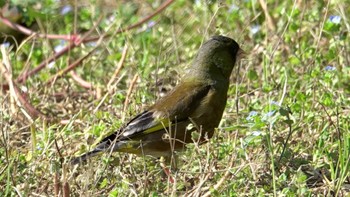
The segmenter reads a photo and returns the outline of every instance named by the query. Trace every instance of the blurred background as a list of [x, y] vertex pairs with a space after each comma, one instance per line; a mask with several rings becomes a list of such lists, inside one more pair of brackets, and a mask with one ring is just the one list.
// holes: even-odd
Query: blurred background
[[[347, 196], [349, 189], [349, 152], [350, 148], [349, 119], [350, 17], [350, 5], [348, 1], [284, 1], [254, 0], [228, 1], [194, 0], [118, 1], [114, 0], [36, 1], [29, 0], [23, 1], [12, 0], [0, 2], [0, 41], [1, 45], [0, 106], [0, 196], [115, 196], [138, 195], [166, 196], [170, 195], [203, 196], [300, 196], [320, 195], [325, 196]], [[221, 34], [235, 39], [247, 54], [236, 66], [232, 74], [228, 101], [223, 119], [214, 137], [206, 144], [199, 146], [195, 144], [189, 145], [187, 150], [178, 154], [178, 169], [174, 174], [175, 184], [170, 184], [155, 158], [146, 157], [142, 158], [123, 153], [105, 154], [90, 160], [88, 164], [74, 167], [67, 164], [69, 158], [84, 153], [105, 136], [115, 131], [133, 116], [146, 109], [178, 83], [186, 67], [190, 65], [201, 44], [214, 35]]]

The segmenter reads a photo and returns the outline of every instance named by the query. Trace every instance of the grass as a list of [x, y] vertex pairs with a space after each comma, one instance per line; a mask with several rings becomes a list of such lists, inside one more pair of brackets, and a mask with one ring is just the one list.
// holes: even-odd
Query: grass
[[[93, 44], [80, 45], [56, 60], [52, 67], [47, 67], [18, 86], [26, 92], [26, 100], [49, 117], [55, 117], [55, 123], [41, 119], [31, 120], [25, 115], [25, 111], [13, 101], [16, 97], [8, 91], [1, 91], [0, 128], [0, 196], [47, 196], [67, 194], [67, 187], [71, 196], [207, 196], [345, 196], [349, 194], [350, 107], [349, 74], [350, 58], [349, 19], [350, 5], [345, 1], [334, 2], [268, 1], [266, 9], [263, 5], [264, 0], [235, 2], [191, 1], [178, 0], [153, 18], [137, 28], [119, 34], [115, 31], [133, 24], [160, 6], [160, 1], [142, 3], [138, 1], [132, 1], [121, 4], [95, 8], [86, 6], [62, 16], [55, 2], [43, 1], [44, 11], [36, 15], [27, 10], [28, 19], [41, 20], [40, 29], [52, 33], [65, 35], [74, 32], [85, 32], [93, 28], [93, 36], [105, 31], [112, 36]], [[178, 154], [178, 171], [172, 173], [176, 183], [171, 184], [163, 173], [158, 161], [149, 157], [139, 157], [122, 153], [104, 154], [89, 160], [88, 164], [72, 167], [67, 163], [67, 159], [85, 152], [110, 132], [115, 131], [128, 120], [149, 106], [164, 93], [170, 90], [181, 78], [183, 71], [191, 62], [202, 42], [216, 34], [223, 34], [234, 38], [248, 54], [234, 69], [226, 109], [221, 123], [210, 143], [202, 145], [191, 144], [186, 151]], [[14, 80], [26, 69], [32, 69], [53, 54], [54, 49], [63, 41], [34, 38], [29, 38], [19, 49], [1, 53], [2, 63], [7, 57], [12, 67], [12, 73]], [[73, 79], [74, 73], [64, 74], [51, 83], [47, 83], [52, 77], [73, 62], [84, 56], [87, 58], [74, 69], [77, 75], [91, 84], [92, 88], [84, 88]], [[128, 49], [120, 70], [112, 81], [126, 45]], [[93, 23], [103, 16], [96, 31]], [[7, 84], [2, 71], [0, 83]]]

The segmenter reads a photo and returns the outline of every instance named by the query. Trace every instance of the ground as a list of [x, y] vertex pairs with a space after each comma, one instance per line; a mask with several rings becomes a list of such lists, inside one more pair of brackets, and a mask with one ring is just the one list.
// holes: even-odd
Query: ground
[[[123, 1], [117, 2], [105, 0], [101, 3], [82, 1], [72, 4], [62, 1], [47, 1], [38, 2], [11, 2], [22, 7], [23, 17], [21, 25], [27, 24], [35, 32], [16, 47], [1, 44], [0, 107], [0, 196], [51, 196], [55, 195], [72, 196], [210, 196], [346, 196], [349, 190], [350, 110], [350, 68], [350, 17], [350, 4], [346, 1], [274, 1], [258, 0], [236, 1]], [[225, 35], [235, 39], [247, 54], [235, 67], [232, 73], [229, 97], [221, 123], [214, 136], [208, 143], [202, 145], [192, 144], [184, 151], [177, 154], [177, 170], [172, 170], [173, 184], [169, 181], [156, 158], [142, 157], [124, 153], [102, 154], [93, 158], [86, 164], [71, 166], [68, 160], [89, 150], [105, 136], [117, 130], [135, 115], [145, 110], [180, 81], [184, 71], [191, 63], [200, 45], [211, 36], [219, 34]], [[38, 71], [30, 72], [39, 67]]]

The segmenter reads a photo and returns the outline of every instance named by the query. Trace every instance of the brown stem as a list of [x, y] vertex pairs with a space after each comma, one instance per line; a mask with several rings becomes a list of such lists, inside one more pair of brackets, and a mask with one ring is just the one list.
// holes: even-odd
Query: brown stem
[[138, 78], [138, 74], [135, 74], [131, 83], [127, 92], [127, 93], [124, 103], [124, 107], [123, 111], [125, 112], [127, 107], [128, 106], [132, 91], [134, 88], [136, 84]]
[[83, 79], [82, 79], [73, 69], [70, 73], [72, 77], [73, 80], [77, 82], [80, 86], [87, 89], [91, 89], [93, 88], [92, 84], [88, 82]]
[[114, 81], [116, 77], [117, 77], [121, 70], [124, 62], [125, 61], [128, 49], [128, 45], [126, 44], [125, 44], [122, 54], [122, 56], [118, 63], [117, 67], [109, 82], [108, 83], [107, 87], [109, 88]]
[[268, 11], [267, 4], [265, 0], [259, 0], [259, 2], [262, 8], [266, 18], [268, 28], [273, 32], [274, 32], [276, 28], [275, 23], [273, 19], [269, 13]]
[[69, 41], [74, 40], [76, 39], [76, 35], [66, 35], [48, 34], [43, 34], [32, 31], [32, 30], [25, 27], [16, 23], [12, 22], [8, 19], [0, 15], [0, 22], [1, 22], [8, 27], [12, 28], [12, 29], [20, 32], [28, 36], [33, 36], [41, 38], [50, 39], [68, 40]]
[[63, 55], [68, 51], [71, 50], [76, 47], [75, 42], [71, 42], [71, 43], [60, 51], [54, 54], [54, 55], [40, 63], [37, 67], [30, 71], [23, 74], [18, 77], [16, 81], [17, 83], [21, 83], [25, 82], [27, 78], [35, 74], [41, 70], [48, 64], [52, 62], [57, 59]]
[[[171, 4], [176, 1], [174, 0], [168, 0], [166, 1], [159, 6], [154, 12], [142, 19], [138, 22], [123, 29], [119, 29], [116, 33], [116, 34], [125, 32], [133, 29], [140, 26], [151, 19], [155, 16], [160, 13]], [[92, 37], [84, 40], [84, 42], [89, 42], [94, 41], [99, 39], [98, 35], [97, 37]], [[104, 37], [108, 37], [111, 35], [107, 35]]]
[[35, 74], [41, 70], [48, 64], [54, 61], [71, 50], [77, 46], [79, 46], [83, 41], [85, 39], [92, 33], [92, 31], [102, 19], [102, 16], [101, 16], [95, 26], [86, 33], [81, 38], [77, 37], [64, 48], [60, 51], [56, 53], [48, 59], [40, 63], [39, 66], [38, 66], [32, 70], [23, 74], [17, 78], [17, 82], [20, 83], [24, 83], [22, 82], [26, 81], [27, 77], [31, 76]]
[[48, 80], [46, 84], [50, 84], [68, 72], [72, 70], [76, 67], [80, 65], [82, 61], [89, 57], [97, 48], [94, 48], [94, 49], [84, 56], [80, 58], [62, 70], [58, 71], [58, 73], [56, 74]]
[[[49, 63], [57, 59], [69, 51], [78, 46], [82, 43], [84, 43], [99, 40], [97, 39], [106, 38], [110, 36], [111, 35], [105, 35], [103, 36], [98, 36], [90, 38], [86, 38], [86, 37], [81, 39], [80, 38], [78, 42], [72, 42], [64, 48], [59, 52], [54, 54], [53, 56], [46, 60], [40, 63], [37, 67], [23, 75], [19, 76], [15, 82], [22, 83], [28, 79], [26, 78], [35, 74], [41, 70]], [[117, 33], [121, 33], [135, 28], [140, 26], [144, 23], [148, 21], [155, 16], [161, 12], [166, 8], [172, 3], [176, 0], [167, 0], [157, 9], [151, 14], [142, 19], [138, 22], [126, 28], [118, 30]]]
[[[0, 69], [9, 85], [9, 90], [10, 88], [11, 95], [15, 100], [19, 106], [24, 108], [25, 112], [34, 120], [40, 117], [41, 118], [46, 119], [45, 115], [41, 112], [32, 106], [26, 99], [24, 95], [13, 80], [12, 81], [11, 68], [10, 63], [6, 57], [8, 57], [6, 53], [4, 48], [1, 48], [3, 59], [4, 65], [0, 61]], [[8, 65], [6, 69], [6, 66], [4, 64]]]
[[55, 172], [54, 179], [54, 193], [55, 197], [58, 197], [60, 193], [61, 188], [60, 183], [59, 173], [57, 172]]
[[[232, 173], [232, 172], [229, 170], [233, 168], [235, 161], [234, 157], [232, 156], [230, 160], [229, 166], [226, 171], [222, 178], [213, 186], [212, 185], [213, 191], [217, 191], [221, 186], [224, 182], [225, 181], [227, 180]], [[210, 190], [206, 192], [203, 196], [203, 197], [207, 197], [212, 195], [212, 190]]]

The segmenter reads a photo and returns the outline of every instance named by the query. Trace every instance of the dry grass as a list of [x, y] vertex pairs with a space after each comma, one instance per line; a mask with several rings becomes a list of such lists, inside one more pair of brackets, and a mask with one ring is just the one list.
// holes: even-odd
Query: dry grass
[[[176, 1], [162, 12], [156, 12], [161, 3], [126, 2], [118, 4], [112, 12], [105, 15], [89, 7], [78, 8], [67, 15], [53, 15], [54, 20], [39, 18], [44, 28], [59, 35], [75, 32], [80, 28], [90, 27], [80, 40], [71, 40], [65, 44], [72, 47], [60, 56], [54, 55], [53, 49], [61, 43], [55, 40], [30, 37], [15, 51], [10, 51], [2, 46], [0, 83], [2, 87], [0, 99], [0, 196], [150, 196], [266, 196], [297, 196], [326, 195], [344, 196], [348, 194], [349, 177], [349, 92], [349, 43], [350, 18], [344, 13], [349, 13], [350, 7], [346, 2], [335, 3], [309, 2], [300, 1], [271, 3], [260, 0], [254, 1], [216, 3], [203, 1]], [[145, 109], [177, 83], [185, 67], [190, 64], [200, 44], [213, 34], [223, 34], [235, 38], [248, 54], [236, 67], [232, 75], [232, 85], [229, 91], [229, 99], [223, 119], [214, 137], [205, 145], [190, 144], [185, 152], [179, 153], [177, 159], [178, 169], [172, 173], [175, 183], [170, 183], [156, 158], [142, 157], [121, 153], [103, 154], [89, 160], [86, 165], [70, 166], [68, 160], [87, 151], [107, 134], [116, 130], [134, 115]], [[28, 77], [24, 84], [22, 74], [42, 65], [43, 69]], [[91, 37], [101, 40], [92, 44], [78, 42]], [[56, 59], [54, 66], [50, 68], [47, 63], [53, 55]], [[154, 12], [156, 16], [147, 22], [141, 21]], [[338, 16], [342, 19], [339, 23], [329, 16]], [[139, 23], [139, 25], [127, 31], [120, 31]]]

